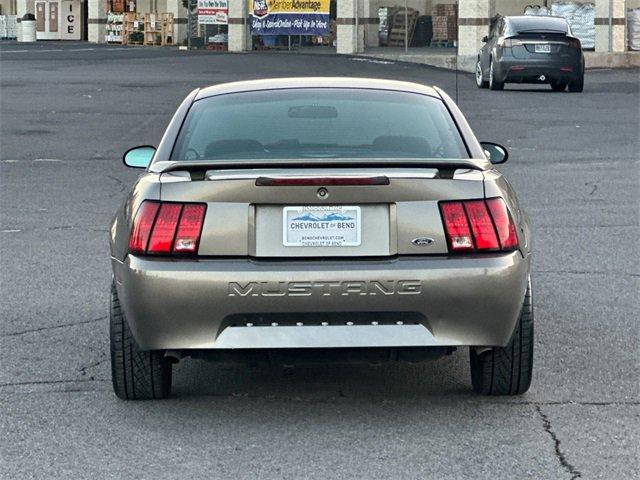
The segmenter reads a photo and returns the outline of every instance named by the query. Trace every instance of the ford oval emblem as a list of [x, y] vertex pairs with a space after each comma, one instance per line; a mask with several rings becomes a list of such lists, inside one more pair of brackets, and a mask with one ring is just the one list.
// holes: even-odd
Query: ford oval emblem
[[428, 246], [434, 243], [435, 241], [434, 239], [427, 237], [419, 237], [412, 240], [412, 244], [413, 244], [417, 246]]

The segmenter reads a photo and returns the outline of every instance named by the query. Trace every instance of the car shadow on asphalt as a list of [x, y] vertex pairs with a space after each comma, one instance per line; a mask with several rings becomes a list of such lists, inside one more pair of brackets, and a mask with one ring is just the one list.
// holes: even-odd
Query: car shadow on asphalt
[[472, 395], [467, 349], [460, 349], [451, 355], [435, 360], [419, 363], [393, 362], [376, 365], [362, 364], [309, 364], [289, 366], [273, 364], [251, 365], [234, 365], [210, 363], [202, 360], [186, 359], [174, 367], [174, 379], [173, 398], [191, 398], [205, 396], [219, 396], [312, 401], [348, 398], [363, 400], [405, 399], [447, 395]]

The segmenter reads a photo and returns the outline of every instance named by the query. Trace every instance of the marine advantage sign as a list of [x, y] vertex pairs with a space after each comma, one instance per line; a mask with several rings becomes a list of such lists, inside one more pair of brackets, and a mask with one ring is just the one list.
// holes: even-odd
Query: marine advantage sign
[[307, 35], [322, 36], [329, 33], [329, 22], [330, 0], [248, 0], [251, 32], [252, 35]]

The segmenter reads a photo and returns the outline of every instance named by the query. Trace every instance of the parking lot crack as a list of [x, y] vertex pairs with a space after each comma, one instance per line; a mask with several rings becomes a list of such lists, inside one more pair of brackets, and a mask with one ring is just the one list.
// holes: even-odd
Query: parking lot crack
[[1, 338], [18, 336], [31, 333], [37, 333], [43, 331], [71, 327], [86, 324], [98, 322], [106, 319], [106, 315], [98, 318], [76, 322], [43, 327], [32, 329], [28, 329], [20, 331], [2, 334], [0, 336]]
[[582, 473], [569, 463], [565, 455], [561, 449], [561, 443], [554, 430], [553, 430], [551, 422], [548, 416], [544, 413], [539, 405], [536, 406], [536, 410], [542, 421], [545, 432], [550, 436], [554, 443], [555, 455], [561, 465], [571, 476], [571, 480], [582, 478]]
[[[104, 354], [103, 352], [98, 360], [92, 362], [79, 368], [78, 370], [81, 376], [85, 376], [86, 375], [88, 370], [96, 367], [102, 364], [107, 361], [105, 352]], [[95, 377], [91, 376], [90, 375], [89, 379], [93, 379]]]
[[105, 379], [88, 378], [84, 379], [64, 380], [49, 380], [14, 382], [4, 383], [0, 384], [0, 388], [3, 387], [26, 386], [44, 385], [67, 384], [71, 383], [90, 382], [108, 382], [109, 380]]
[[546, 406], [569, 406], [573, 405], [582, 406], [615, 406], [636, 405], [640, 405], [640, 401], [635, 400], [627, 401], [583, 401], [564, 400], [560, 401], [520, 401], [500, 402], [501, 405], [514, 405], [518, 406], [525, 405], [532, 405], [537, 407]]
[[116, 183], [119, 188], [121, 193], [123, 193], [130, 187], [126, 184], [120, 179], [114, 176], [110, 175], [106, 175], [106, 177], [112, 180]]
[[579, 275], [613, 275], [620, 276], [639, 277], [640, 275], [639, 273], [625, 272], [618, 272], [614, 271], [608, 272], [604, 271], [570, 270], [534, 270], [534, 273], [539, 274], [543, 273], [546, 274], [556, 274]]

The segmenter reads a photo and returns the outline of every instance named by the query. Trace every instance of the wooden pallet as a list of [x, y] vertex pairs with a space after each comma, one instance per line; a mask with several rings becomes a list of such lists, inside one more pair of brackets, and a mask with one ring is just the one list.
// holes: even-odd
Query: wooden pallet
[[[388, 40], [387, 44], [390, 46], [405, 46], [405, 43], [410, 46], [412, 41], [418, 16], [418, 12], [411, 8], [406, 8], [406, 15], [407, 27], [405, 31], [405, 9], [403, 8], [398, 8], [394, 13], [390, 26]], [[405, 32], [409, 35], [407, 40]]]
[[162, 45], [162, 40], [161, 29], [158, 28], [158, 14], [145, 13], [144, 16], [144, 45]]
[[[140, 25], [142, 23], [140, 18], [138, 14], [134, 12], [125, 12], [123, 21], [122, 40], [122, 45], [142, 45], [144, 41], [133, 41], [130, 39], [130, 35], [135, 32], [141, 32]], [[138, 26], [136, 28], [136, 22]]]
[[168, 45], [175, 45], [174, 32], [174, 17], [173, 13], [160, 13], [161, 37], [161, 45], [165, 46]]

